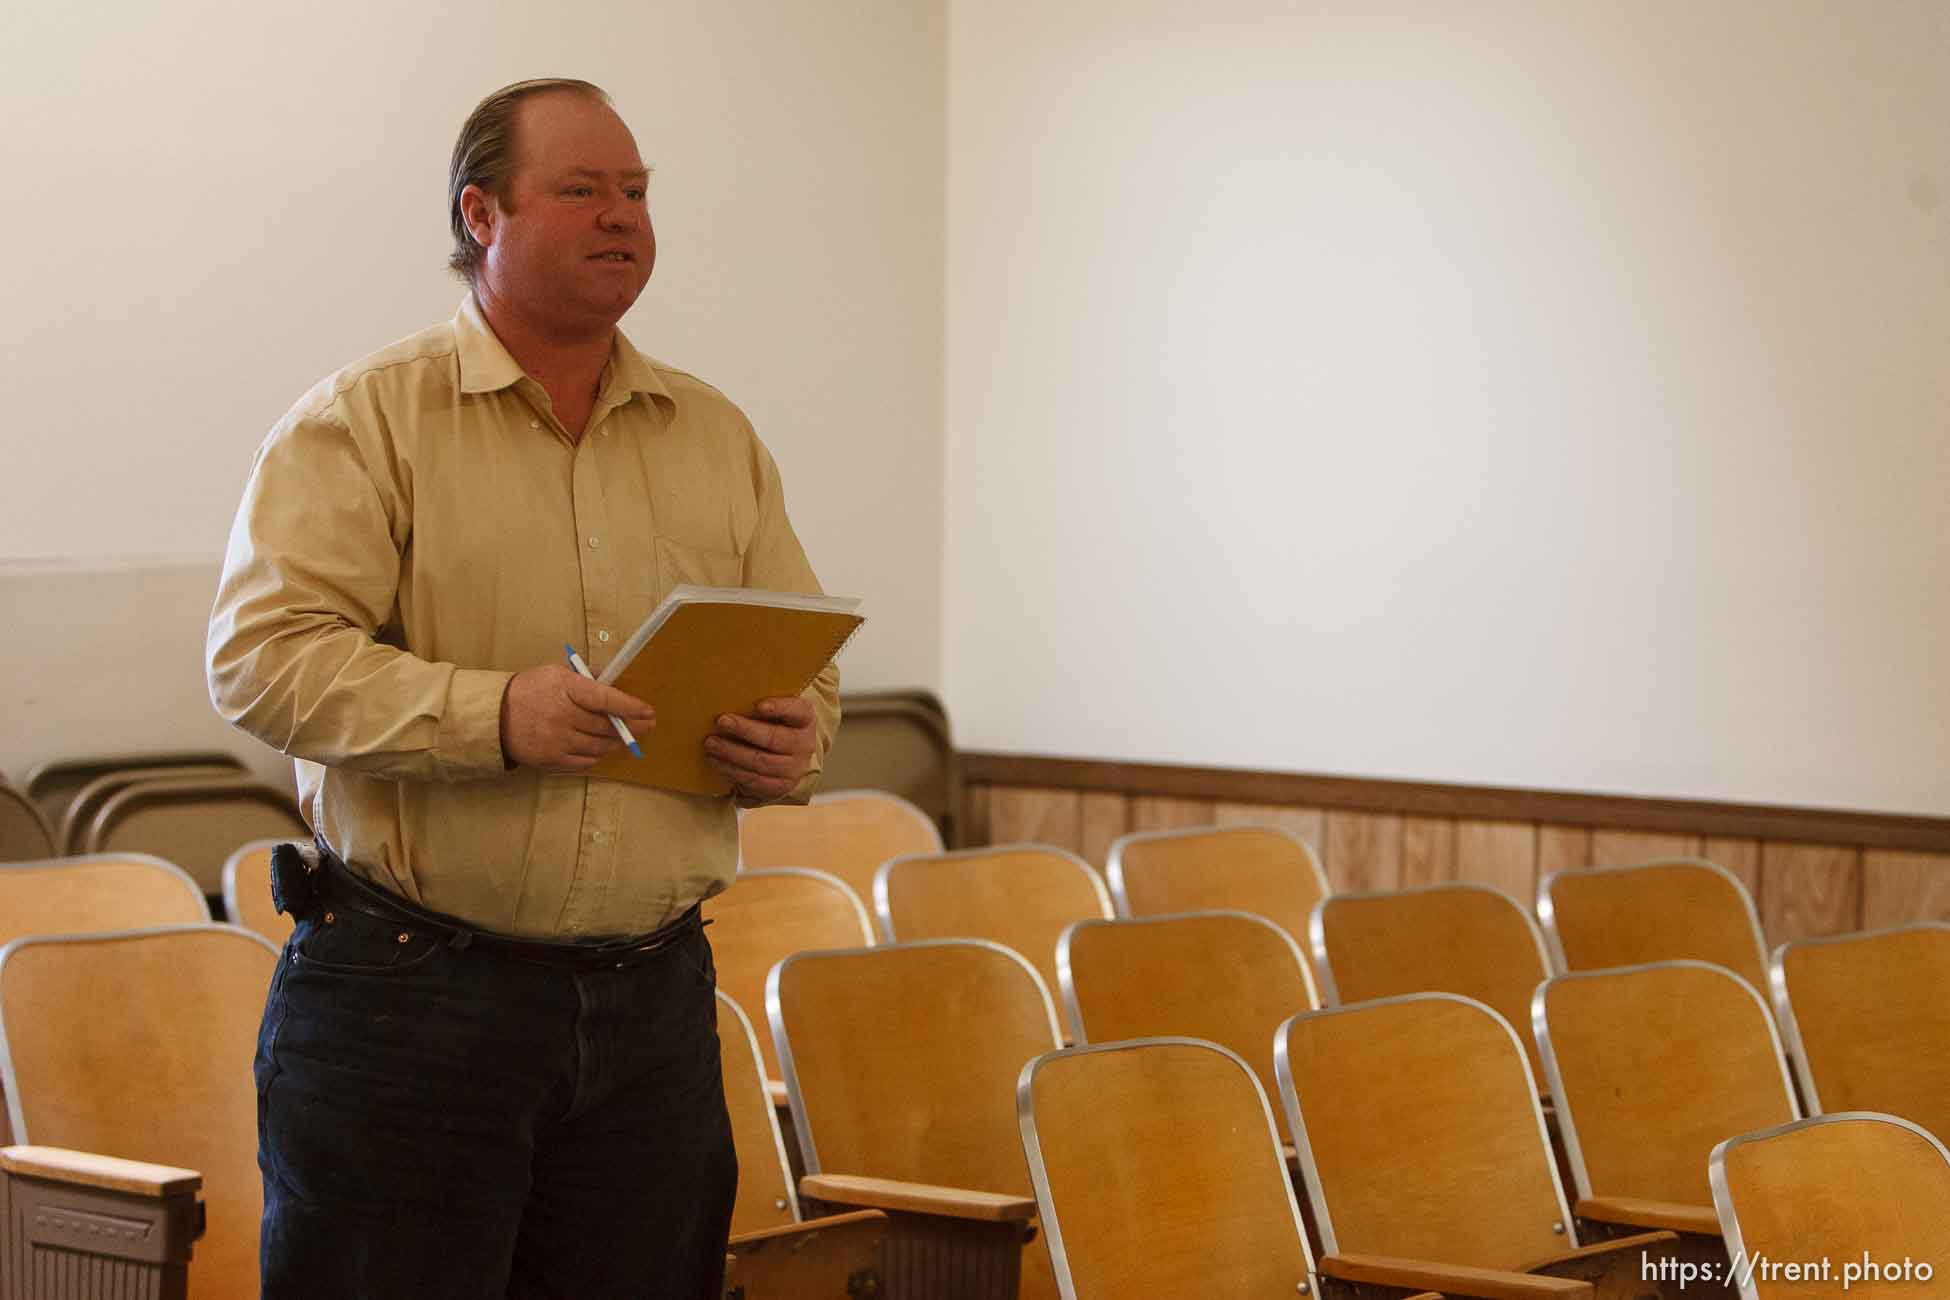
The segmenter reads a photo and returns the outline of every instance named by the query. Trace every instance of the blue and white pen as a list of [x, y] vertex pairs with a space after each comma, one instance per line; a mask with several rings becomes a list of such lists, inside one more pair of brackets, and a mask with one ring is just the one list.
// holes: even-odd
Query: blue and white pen
[[[626, 745], [634, 757], [640, 760], [642, 756], [642, 751], [636, 739], [624, 722], [614, 714], [606, 715], [618, 735]], [[574, 647], [565, 643], [565, 650], [570, 664], [576, 672], [585, 678], [593, 681], [596, 678]]]

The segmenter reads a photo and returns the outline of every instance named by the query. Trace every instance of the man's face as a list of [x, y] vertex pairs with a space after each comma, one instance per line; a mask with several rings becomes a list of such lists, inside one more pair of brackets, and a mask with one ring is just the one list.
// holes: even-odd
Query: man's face
[[656, 249], [647, 203], [647, 175], [632, 134], [610, 107], [580, 94], [551, 91], [526, 100], [517, 108], [515, 165], [506, 200], [494, 205], [493, 232], [478, 274], [487, 293], [544, 326], [577, 331], [596, 325], [614, 325], [634, 302], [652, 274]]

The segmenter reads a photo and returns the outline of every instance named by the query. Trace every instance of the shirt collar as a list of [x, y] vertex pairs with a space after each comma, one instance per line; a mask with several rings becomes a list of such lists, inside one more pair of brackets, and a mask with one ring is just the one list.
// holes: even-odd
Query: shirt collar
[[[488, 324], [472, 292], [461, 303], [453, 321], [460, 375], [460, 390], [464, 393], [494, 392], [511, 386], [527, 376]], [[675, 410], [675, 401], [657, 373], [656, 367], [617, 329], [614, 336], [610, 361], [606, 370], [602, 396], [621, 404], [637, 393], [644, 393], [670, 413]]]

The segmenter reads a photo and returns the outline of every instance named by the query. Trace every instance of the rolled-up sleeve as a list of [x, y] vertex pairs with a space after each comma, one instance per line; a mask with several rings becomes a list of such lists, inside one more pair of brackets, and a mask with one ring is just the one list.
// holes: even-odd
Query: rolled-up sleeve
[[429, 662], [396, 645], [401, 556], [410, 539], [410, 511], [381, 447], [363, 446], [350, 427], [325, 411], [288, 416], [259, 449], [232, 530], [206, 642], [207, 679], [213, 703], [223, 718], [287, 755], [390, 779], [455, 780], [501, 774], [505, 770], [499, 732], [500, 703], [511, 674]]

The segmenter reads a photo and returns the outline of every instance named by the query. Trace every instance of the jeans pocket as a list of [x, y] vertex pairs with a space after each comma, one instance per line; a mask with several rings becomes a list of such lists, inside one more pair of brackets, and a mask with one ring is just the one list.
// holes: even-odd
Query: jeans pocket
[[708, 939], [701, 929], [674, 946], [676, 956], [702, 983], [707, 990], [715, 991], [717, 987], [714, 954]]
[[379, 976], [393, 976], [416, 970], [445, 945], [444, 937], [419, 928], [345, 908], [318, 907], [295, 927], [290, 947], [303, 967], [340, 974]]

